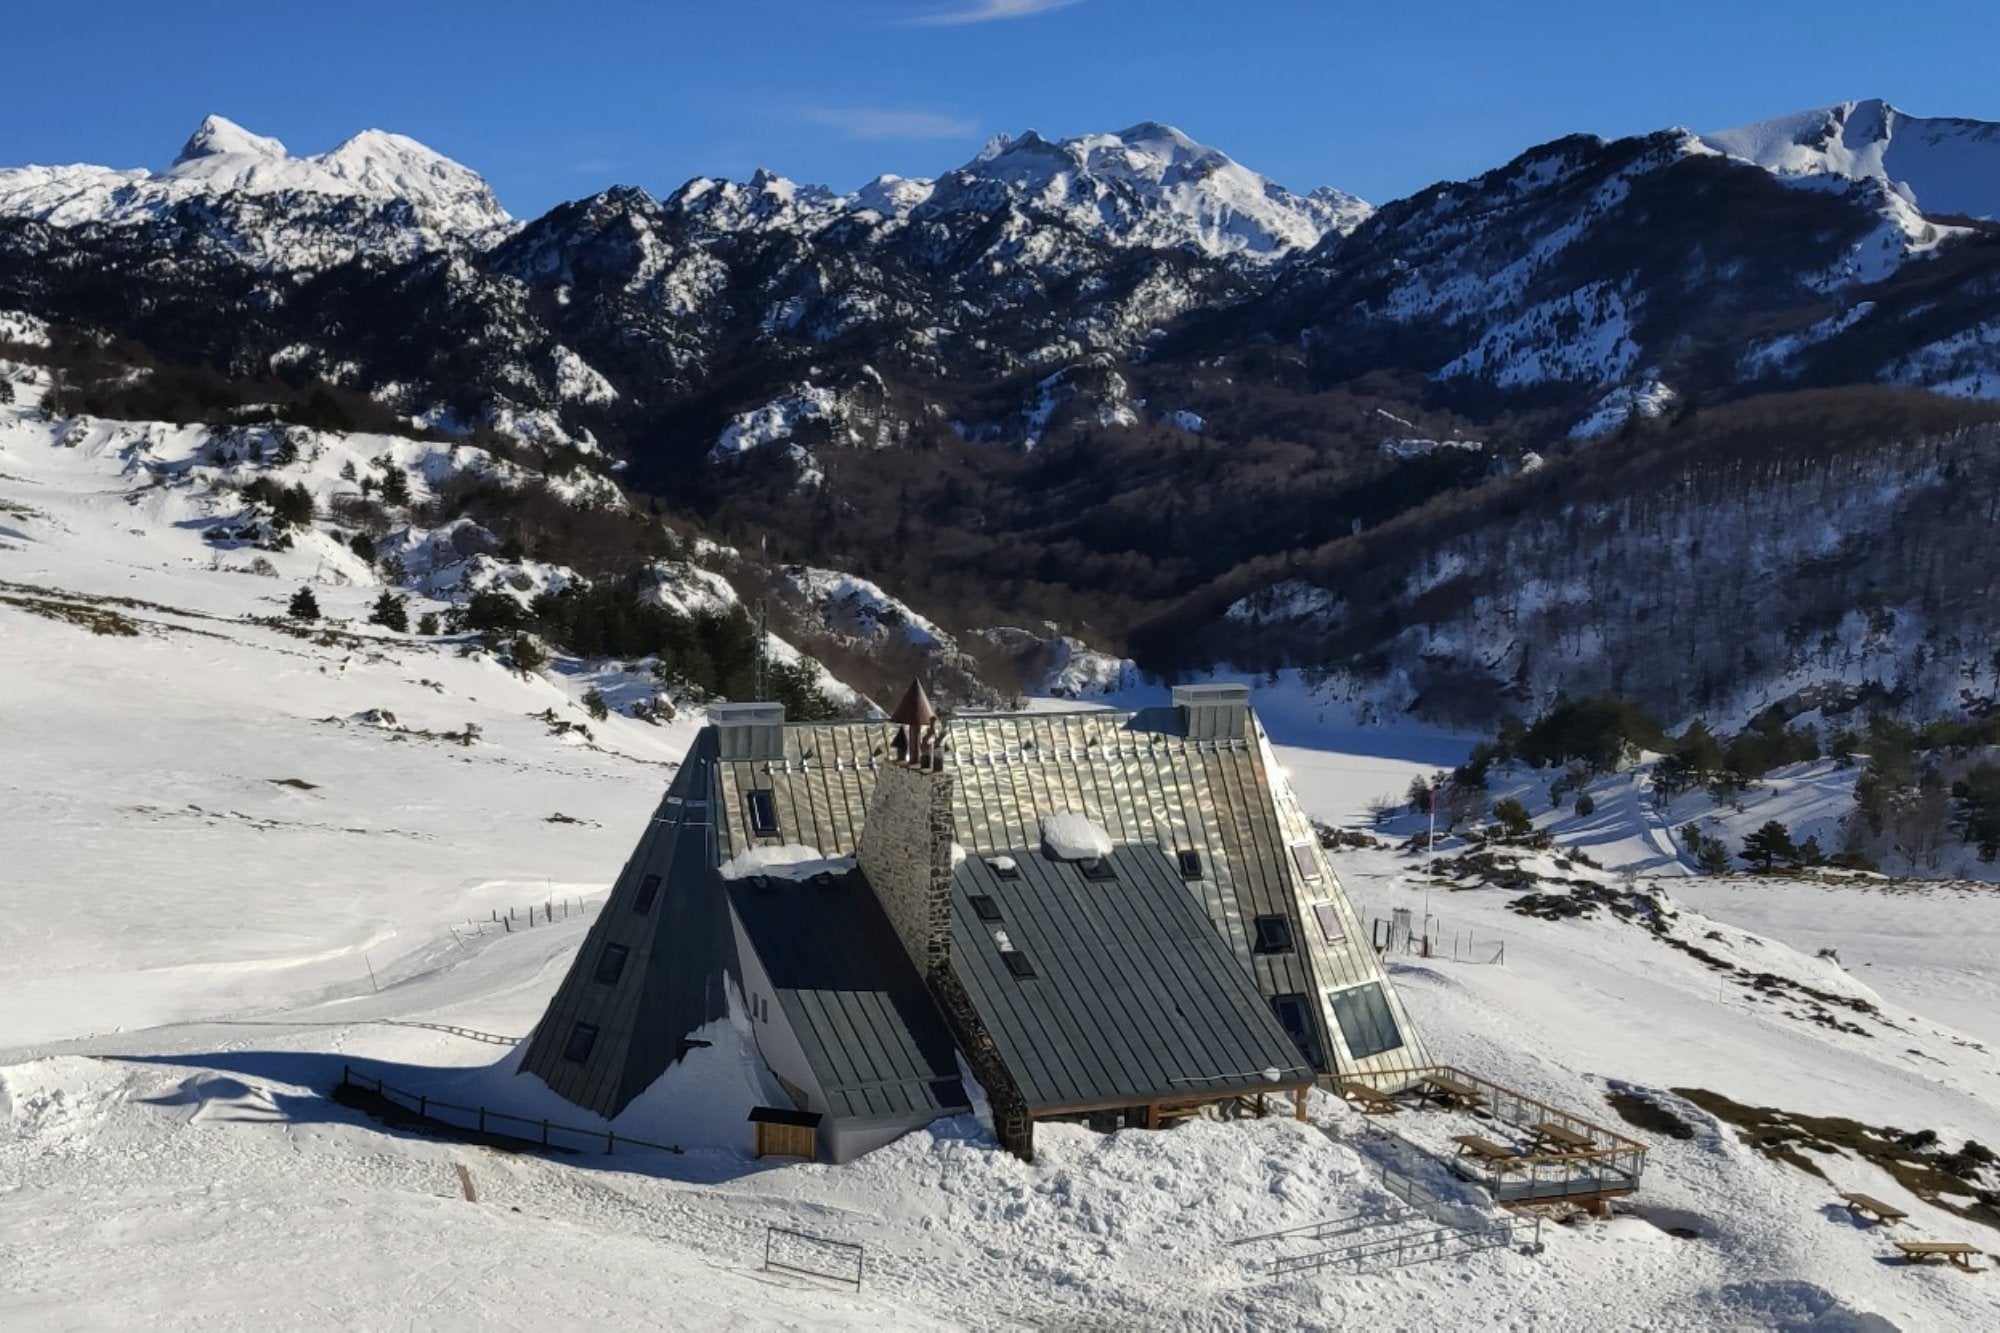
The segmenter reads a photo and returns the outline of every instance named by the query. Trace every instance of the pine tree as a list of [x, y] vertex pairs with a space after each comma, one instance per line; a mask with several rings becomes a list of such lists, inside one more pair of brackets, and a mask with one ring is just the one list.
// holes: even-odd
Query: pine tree
[[400, 467], [390, 466], [385, 471], [380, 484], [381, 499], [384, 504], [394, 506], [407, 506], [412, 499], [406, 476]]
[[389, 589], [385, 589], [372, 607], [369, 621], [399, 633], [408, 631], [407, 599], [396, 597]]
[[601, 721], [609, 717], [608, 703], [599, 689], [592, 687], [582, 697], [582, 703], [592, 718]]
[[418, 619], [416, 632], [421, 636], [430, 637], [438, 635], [440, 631], [439, 618], [437, 612], [425, 612]]
[[289, 601], [287, 614], [292, 618], [302, 620], [314, 620], [319, 618], [321, 614], [316, 598], [309, 587], [301, 586]]
[[1760, 870], [1769, 871], [1778, 860], [1795, 864], [1800, 853], [1792, 841], [1787, 827], [1777, 820], [1770, 820], [1746, 838], [1741, 856], [1745, 860], [1757, 865]]
[[548, 663], [548, 654], [531, 635], [522, 632], [513, 638], [509, 652], [514, 668], [524, 674], [532, 674]]

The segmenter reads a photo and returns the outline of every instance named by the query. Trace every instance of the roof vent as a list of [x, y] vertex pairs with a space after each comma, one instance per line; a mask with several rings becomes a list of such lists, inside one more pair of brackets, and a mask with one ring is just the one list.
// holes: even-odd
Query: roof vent
[[708, 710], [708, 722], [716, 729], [718, 740], [718, 758], [725, 760], [766, 760], [784, 758], [784, 704], [773, 702], [714, 704]]
[[1208, 683], [1173, 686], [1172, 701], [1180, 716], [1184, 735], [1191, 740], [1232, 740], [1246, 738], [1248, 734], [1249, 686], [1241, 683]]

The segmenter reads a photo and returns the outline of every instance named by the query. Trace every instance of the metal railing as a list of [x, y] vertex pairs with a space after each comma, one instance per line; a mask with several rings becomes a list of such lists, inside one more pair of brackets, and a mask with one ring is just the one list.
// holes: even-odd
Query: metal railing
[[[430, 1120], [441, 1126], [481, 1133], [503, 1134], [526, 1144], [564, 1151], [590, 1150], [612, 1155], [619, 1147], [644, 1149], [680, 1154], [684, 1151], [681, 1147], [644, 1140], [609, 1130], [594, 1130], [565, 1125], [543, 1118], [534, 1118], [453, 1103], [388, 1085], [384, 1080], [358, 1073], [344, 1063], [341, 1085], [373, 1093], [397, 1108], [411, 1112], [420, 1120]], [[504, 1124], [524, 1125], [528, 1134], [515, 1134], [498, 1128]], [[467, 1118], [462, 1122], [446, 1118], [440, 1111]]]
[[862, 1285], [866, 1249], [860, 1244], [840, 1241], [785, 1227], [770, 1225], [767, 1229], [764, 1268], [849, 1283], [858, 1291]]
[[1359, 1270], [1379, 1271], [1442, 1260], [1460, 1254], [1473, 1253], [1510, 1246], [1514, 1237], [1515, 1223], [1503, 1220], [1481, 1229], [1434, 1227], [1404, 1234], [1371, 1239], [1308, 1254], [1273, 1257], [1269, 1276], [1278, 1277], [1346, 1265]]

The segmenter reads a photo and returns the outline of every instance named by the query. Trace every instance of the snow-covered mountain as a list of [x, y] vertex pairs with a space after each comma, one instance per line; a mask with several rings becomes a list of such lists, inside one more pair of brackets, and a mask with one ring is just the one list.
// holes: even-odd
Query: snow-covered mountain
[[[988, 652], [978, 628], [1034, 624], [1040, 645], [1073, 636], [1151, 670], [1178, 665], [1188, 643], [1306, 666], [1381, 646], [1410, 627], [1363, 620], [1330, 649], [1323, 607], [1279, 631], [1226, 619], [1228, 608], [1295, 587], [1399, 515], [1452, 491], [1474, 491], [1632, 435], [1671, 435], [1698, 414], [1754, 394], [1895, 385], [1973, 401], [2000, 399], [2000, 246], [1971, 209], [1992, 127], [1912, 120], [1864, 103], [1841, 110], [1830, 138], [1802, 122], [1704, 137], [1679, 129], [1614, 141], [1577, 135], [1533, 148], [1475, 179], [1440, 183], [1374, 210], [1334, 190], [1297, 195], [1157, 123], [1081, 138], [1005, 137], [935, 181], [882, 177], [847, 195], [761, 171], [745, 181], [700, 178], [662, 196], [621, 185], [512, 226], [476, 177], [404, 140], [372, 134], [313, 158], [215, 120], [161, 173], [30, 167], [0, 174], [0, 307], [37, 322], [96, 414], [216, 420], [219, 376], [239, 404], [333, 394], [355, 427], [431, 431], [479, 445], [489, 434], [619, 459], [623, 479], [700, 524], [767, 540], [770, 563], [862, 573], [940, 622], [969, 654]], [[118, 337], [141, 346], [172, 373], [116, 379], [90, 350]], [[1410, 651], [1462, 664], [1473, 638], [1447, 635]], [[1910, 418], [1856, 406], [1886, 445]], [[1729, 661], [1756, 636], [1748, 625], [1729, 639]], [[1478, 440], [1482, 450], [1409, 445]]]
[[1060, 218], [1084, 233], [1100, 235], [1122, 246], [1183, 247], [1215, 257], [1269, 259], [1311, 248], [1328, 234], [1349, 232], [1369, 215], [1372, 207], [1355, 196], [1327, 187], [1299, 196], [1171, 127], [1145, 121], [1116, 134], [1098, 134], [1051, 141], [1033, 131], [995, 138], [973, 161], [935, 182], [921, 206], [939, 212], [994, 211], [1004, 203]]
[[[234, 232], [256, 259], [286, 268], [317, 267], [328, 258], [324, 233], [344, 228], [354, 234], [354, 245], [331, 247], [338, 260], [369, 249], [402, 258], [453, 246], [480, 248], [495, 242], [514, 225], [484, 180], [467, 168], [405, 136], [369, 129], [318, 155], [294, 156], [275, 138], [257, 135], [220, 116], [210, 115], [192, 134], [170, 166], [161, 171], [80, 165], [28, 166], [0, 170], [0, 216], [32, 219], [58, 228], [147, 226], [217, 209], [247, 213]], [[323, 226], [310, 227], [330, 209], [336, 210]], [[376, 227], [356, 226], [362, 214]]]
[[1733, 129], [1701, 135], [1701, 142], [1715, 151], [1753, 163], [1784, 177], [1878, 180], [1887, 184], [1910, 206], [1929, 216], [1948, 215], [1987, 219], [2000, 217], [2000, 124], [1967, 119], [1914, 117], [1877, 98], [1803, 111]]

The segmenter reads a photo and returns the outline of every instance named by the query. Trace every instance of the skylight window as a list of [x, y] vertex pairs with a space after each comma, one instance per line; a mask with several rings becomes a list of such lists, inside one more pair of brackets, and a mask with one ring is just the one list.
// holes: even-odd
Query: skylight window
[[633, 903], [634, 914], [643, 916], [649, 914], [657, 896], [661, 881], [661, 876], [657, 874], [648, 874], [642, 880]]
[[563, 1051], [563, 1058], [568, 1062], [583, 1063], [589, 1058], [598, 1034], [598, 1028], [590, 1024], [578, 1022], [573, 1027]]
[[1255, 952], [1261, 954], [1291, 953], [1295, 945], [1289, 920], [1281, 915], [1260, 915], [1255, 918]]
[[1115, 867], [1107, 857], [1100, 857], [1079, 862], [1084, 879], [1091, 881], [1111, 881], [1117, 878]]
[[1346, 933], [1335, 906], [1331, 901], [1312, 903], [1312, 911], [1323, 938], [1329, 943], [1338, 943], [1345, 939]]
[[745, 801], [752, 832], [757, 836], [776, 836], [780, 830], [778, 813], [773, 792], [768, 790], [753, 790], [745, 794]]
[[986, 922], [997, 922], [1003, 920], [999, 905], [990, 895], [970, 895], [969, 901], [979, 920]]
[[1204, 878], [1204, 870], [1201, 853], [1194, 849], [1182, 849], [1177, 852], [1177, 861], [1180, 874], [1184, 880], [1198, 880]]
[[1014, 977], [1023, 979], [1032, 978], [1037, 975], [1026, 956], [1018, 951], [1009, 950], [1002, 955], [1008, 969]]
[[997, 879], [1005, 881], [1019, 880], [1021, 876], [1019, 865], [1013, 857], [1004, 855], [986, 858], [986, 864]]
[[1309, 883], [1319, 883], [1322, 879], [1322, 873], [1317, 862], [1312, 853], [1311, 844], [1304, 842], [1291, 844], [1291, 854], [1296, 866], [1304, 880]]
[[594, 973], [595, 980], [600, 983], [610, 985], [617, 984], [629, 955], [629, 948], [623, 945], [612, 943], [604, 946]]

